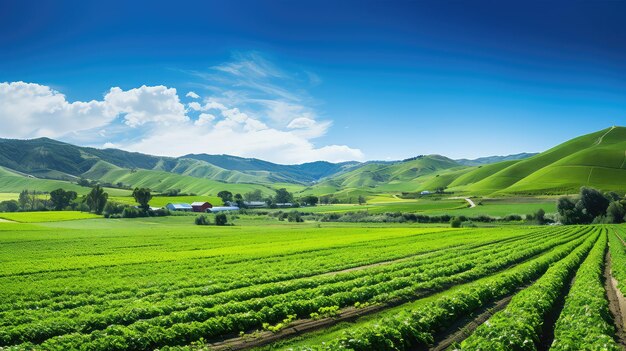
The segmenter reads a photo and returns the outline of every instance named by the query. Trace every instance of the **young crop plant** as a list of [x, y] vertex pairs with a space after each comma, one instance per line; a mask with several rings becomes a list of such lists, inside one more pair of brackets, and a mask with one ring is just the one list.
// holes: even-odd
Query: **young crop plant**
[[[448, 294], [444, 293], [441, 297], [414, 310], [406, 310], [393, 316], [377, 320], [345, 330], [341, 336], [322, 345], [310, 346], [303, 346], [303, 350], [317, 349], [324, 350], [334, 350], [341, 349], [358, 351], [375, 350], [410, 350], [418, 348], [427, 348], [434, 343], [434, 334], [450, 325], [460, 317], [469, 313], [492, 301], [497, 300], [515, 291], [518, 287], [528, 283], [548, 270], [547, 276], [553, 276], [555, 268], [559, 270], [563, 267], [576, 266], [592, 247], [596, 239], [597, 235], [584, 235], [583, 237], [563, 245], [547, 253], [500, 273], [495, 274], [488, 278], [468, 284]], [[549, 267], [556, 262], [554, 268]]]
[[553, 309], [564, 288], [581, 262], [586, 256], [598, 237], [597, 232], [591, 236], [592, 240], [585, 243], [582, 248], [575, 251], [566, 259], [561, 261], [553, 266], [539, 279], [532, 285], [513, 297], [508, 306], [477, 328], [471, 336], [462, 342], [461, 350], [492, 350], [496, 351], [517, 350], [536, 350], [539, 345], [544, 321], [547, 316]]
[[614, 329], [607, 299], [605, 295], [603, 280], [603, 272], [605, 255], [607, 244], [607, 233], [603, 232], [595, 246], [576, 273], [575, 281], [565, 301], [564, 307], [555, 326], [554, 340], [552, 344], [551, 350], [604, 350], [615, 351], [620, 350], [614, 339]]

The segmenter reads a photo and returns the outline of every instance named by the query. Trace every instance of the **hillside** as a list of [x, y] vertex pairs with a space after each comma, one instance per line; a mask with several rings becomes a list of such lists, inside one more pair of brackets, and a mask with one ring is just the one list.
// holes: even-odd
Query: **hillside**
[[392, 164], [369, 164], [335, 177], [331, 177], [320, 183], [305, 190], [305, 193], [322, 194], [341, 194], [359, 189], [360, 193], [371, 194], [383, 192], [416, 192], [444, 187], [450, 192], [465, 195], [527, 195], [576, 193], [581, 186], [591, 186], [607, 191], [626, 192], [626, 127], [612, 127], [600, 131], [581, 136], [565, 142], [546, 151], [526, 158], [516, 159], [469, 167], [449, 159], [432, 155], [413, 161], [399, 162]]
[[[161, 157], [112, 149], [103, 150], [76, 146], [45, 138], [30, 140], [0, 140], [0, 192], [16, 192], [26, 188], [47, 191], [61, 187], [74, 190], [76, 180], [81, 177], [106, 183], [149, 187], [156, 191], [179, 189], [184, 192], [213, 196], [222, 189], [243, 193], [257, 189], [269, 195], [276, 187], [286, 187], [300, 195], [308, 194], [323, 195], [332, 194], [344, 200], [384, 193], [417, 192], [442, 188], [459, 195], [527, 195], [575, 193], [581, 186], [586, 185], [609, 191], [626, 192], [626, 127], [613, 127], [572, 139], [541, 153], [529, 157], [473, 166], [467, 166], [441, 155], [426, 155], [402, 161], [389, 162], [372, 161], [363, 163], [353, 162], [340, 163], [316, 162], [297, 165], [281, 165], [261, 160], [224, 155], [189, 155], [179, 158]], [[518, 158], [528, 154], [504, 156]], [[80, 186], [77, 191], [84, 192]]]
[[188, 155], [178, 158], [156, 156], [114, 149], [100, 149], [77, 146], [46, 138], [27, 140], [0, 139], [0, 166], [39, 178], [74, 181], [80, 176], [99, 181], [98, 174], [92, 168], [103, 162], [112, 166], [127, 169], [138, 169], [170, 172], [182, 175], [233, 183], [272, 184], [278, 182], [283, 183], [308, 184], [357, 166], [359, 162], [348, 162], [335, 164], [321, 161], [296, 165], [282, 165], [256, 159], [222, 155]]

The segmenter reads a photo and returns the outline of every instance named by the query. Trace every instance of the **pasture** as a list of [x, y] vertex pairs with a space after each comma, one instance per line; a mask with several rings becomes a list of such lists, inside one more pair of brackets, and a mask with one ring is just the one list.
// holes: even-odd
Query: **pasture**
[[[546, 342], [536, 325], [552, 313], [578, 316], [574, 326], [566, 316], [550, 322], [570, 342], [601, 340], [613, 349], [612, 321], [606, 319], [609, 304], [602, 293], [594, 302], [593, 314], [579, 315], [580, 296], [590, 289], [605, 291], [598, 268], [604, 266], [604, 251], [610, 241], [614, 262], [623, 262], [626, 252], [620, 238], [626, 237], [624, 226], [523, 227], [450, 229], [406, 224], [290, 223], [253, 216], [236, 219], [236, 226], [193, 226], [193, 216], [126, 219], [82, 219], [41, 223], [0, 223], [0, 346], [18, 350], [55, 350], [86, 349], [95, 350], [204, 349], [337, 349], [372, 350], [388, 344], [400, 350], [439, 343], [459, 327], [455, 322], [462, 315], [471, 319], [494, 306], [502, 310], [494, 315], [499, 334], [486, 334], [484, 325], [457, 342], [464, 349], [498, 349], [499, 336], [510, 342], [527, 339]], [[522, 317], [528, 328], [518, 329], [507, 318], [509, 310]], [[626, 281], [625, 271], [615, 268], [614, 277]], [[569, 291], [562, 289], [575, 275], [578, 281]], [[561, 307], [557, 300], [574, 301]], [[508, 305], [498, 303], [509, 298]], [[602, 327], [589, 329], [588, 324]], [[537, 299], [543, 304], [530, 303]]]

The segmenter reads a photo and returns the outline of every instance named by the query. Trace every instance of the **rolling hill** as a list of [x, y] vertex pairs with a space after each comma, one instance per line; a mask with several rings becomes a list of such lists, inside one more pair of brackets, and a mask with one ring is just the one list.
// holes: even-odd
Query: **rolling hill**
[[457, 161], [440, 155], [424, 155], [402, 161], [383, 161], [332, 163], [320, 161], [298, 165], [281, 165], [261, 160], [224, 155], [191, 154], [178, 158], [161, 157], [112, 149], [99, 149], [76, 146], [45, 138], [29, 140], [14, 140], [0, 139], [0, 192], [17, 192], [23, 189], [48, 191], [61, 187], [84, 193], [86, 189], [74, 184], [79, 177], [124, 186], [143, 186], [161, 192], [171, 189], [202, 195], [214, 195], [221, 190], [243, 193], [258, 189], [267, 195], [279, 187], [285, 187], [299, 195], [313, 194], [322, 195], [332, 194], [346, 200], [383, 193], [394, 194], [444, 188], [459, 195], [527, 195], [575, 193], [583, 184], [607, 191], [626, 192], [626, 127], [612, 127], [572, 139], [539, 154], [524, 154], [483, 158], [471, 161], [481, 163], [503, 158], [500, 162], [468, 166], [466, 160]]

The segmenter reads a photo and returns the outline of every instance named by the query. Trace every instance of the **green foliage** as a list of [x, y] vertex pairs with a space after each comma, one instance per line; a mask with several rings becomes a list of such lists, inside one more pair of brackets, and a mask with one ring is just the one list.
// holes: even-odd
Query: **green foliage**
[[290, 211], [287, 217], [288, 222], [304, 222], [303, 218], [301, 217], [299, 212], [297, 211]]
[[108, 198], [108, 194], [104, 190], [104, 189], [97, 184], [85, 198], [85, 202], [89, 208], [91, 212], [98, 214], [102, 214]]
[[152, 198], [151, 190], [148, 188], [135, 188], [133, 191], [132, 195], [135, 200], [139, 205], [139, 206], [144, 212], [149, 210], [150, 206], [149, 203]]
[[207, 215], [198, 215], [195, 219], [195, 224], [198, 225], [209, 225], [211, 224], [209, 219]]
[[604, 280], [603, 273], [605, 253], [607, 242], [607, 235], [604, 231], [601, 235], [596, 244], [576, 273], [576, 278], [565, 300], [565, 304], [555, 325], [554, 340], [551, 346], [551, 350], [621, 350], [614, 340], [614, 329], [607, 299], [605, 297]]
[[50, 200], [52, 203], [54, 209], [58, 211], [64, 209], [69, 206], [71, 202], [77, 198], [77, 193], [73, 191], [66, 191], [62, 189], [56, 189], [50, 193]]
[[460, 219], [457, 217], [450, 219], [450, 226], [453, 228], [460, 228], [462, 223], [461, 219]]
[[233, 194], [229, 191], [223, 190], [219, 192], [218, 192], [217, 196], [222, 200], [223, 204], [227, 204], [227, 202], [232, 202], [233, 200]]
[[276, 193], [274, 198], [274, 202], [277, 203], [292, 203], [293, 201], [293, 195], [284, 188], [276, 189]]
[[215, 215], [215, 224], [218, 226], [224, 226], [228, 224], [228, 218], [226, 214], [224, 213], [219, 213]]
[[15, 200], [8, 200], [0, 202], [0, 212], [16, 212], [20, 209], [19, 203]]

